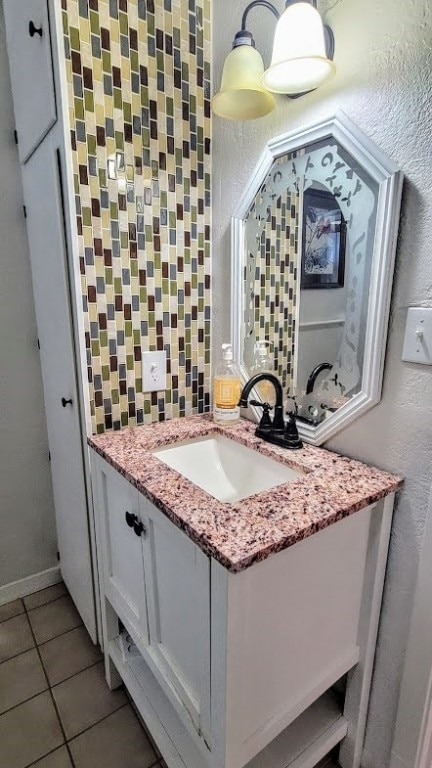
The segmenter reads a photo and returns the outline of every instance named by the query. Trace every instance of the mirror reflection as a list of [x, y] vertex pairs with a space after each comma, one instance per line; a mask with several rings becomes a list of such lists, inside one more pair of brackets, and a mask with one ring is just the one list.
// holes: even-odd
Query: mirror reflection
[[[318, 425], [361, 390], [370, 275], [374, 239], [378, 185], [332, 136], [305, 146], [300, 150], [277, 157], [258, 187], [252, 203], [243, 221], [244, 244], [242, 362], [248, 376], [264, 371], [273, 371], [279, 376], [287, 396], [295, 396], [299, 418], [310, 425]], [[271, 400], [271, 392], [259, 391], [263, 400]]]

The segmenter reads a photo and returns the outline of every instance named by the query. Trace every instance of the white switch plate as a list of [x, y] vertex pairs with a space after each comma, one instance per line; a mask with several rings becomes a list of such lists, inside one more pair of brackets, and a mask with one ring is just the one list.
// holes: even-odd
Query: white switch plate
[[428, 365], [432, 365], [432, 308], [415, 308], [413, 307], [408, 309], [405, 337], [402, 358], [403, 361], [411, 362]]
[[165, 390], [166, 388], [166, 351], [144, 351], [142, 357], [143, 392], [149, 392]]

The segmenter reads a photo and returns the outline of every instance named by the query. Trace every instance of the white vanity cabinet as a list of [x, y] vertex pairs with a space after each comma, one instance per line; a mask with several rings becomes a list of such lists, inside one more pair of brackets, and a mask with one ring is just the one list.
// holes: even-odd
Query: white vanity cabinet
[[163, 514], [107, 463], [98, 457], [93, 455], [94, 484], [97, 512], [98, 551], [102, 593], [132, 637], [157, 680], [191, 728], [205, 740], [208, 736], [210, 723], [210, 658], [209, 613], [210, 561], [188, 537], [168, 521]]
[[8, 42], [8, 49], [14, 108], [20, 160], [23, 164], [39, 144], [55, 122], [57, 118], [48, 6], [47, 0], [4, 0], [3, 4]]
[[[394, 494], [235, 574], [204, 552], [179, 528], [105, 460], [92, 449], [93, 479], [107, 680], [112, 688], [124, 681], [170, 768], [311, 768], [331, 749], [341, 742], [340, 762], [343, 768], [359, 768], [361, 757]], [[120, 639], [123, 624], [139, 650], [126, 657]], [[339, 701], [333, 686], [348, 673], [348, 682]]]

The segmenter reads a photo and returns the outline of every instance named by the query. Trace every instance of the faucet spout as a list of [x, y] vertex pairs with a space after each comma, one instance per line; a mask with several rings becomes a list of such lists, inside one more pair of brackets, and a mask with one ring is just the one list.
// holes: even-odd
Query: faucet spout
[[246, 383], [241, 393], [239, 402], [239, 406], [244, 408], [247, 407], [249, 395], [252, 389], [261, 381], [269, 381], [274, 387], [276, 395], [276, 402], [274, 410], [274, 415], [272, 425], [272, 432], [277, 433], [283, 433], [285, 428], [283, 413], [283, 391], [282, 386], [279, 380], [274, 374], [264, 372], [255, 375]]
[[327, 362], [323, 362], [315, 367], [311, 373], [308, 379], [306, 389], [306, 395], [312, 394], [315, 384], [316, 380], [320, 373], [325, 370], [332, 370], [333, 366], [332, 364]]

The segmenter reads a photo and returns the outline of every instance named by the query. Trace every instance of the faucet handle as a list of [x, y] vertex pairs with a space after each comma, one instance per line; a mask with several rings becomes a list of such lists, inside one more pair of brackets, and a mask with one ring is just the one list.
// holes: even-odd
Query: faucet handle
[[295, 449], [303, 447], [303, 443], [299, 436], [296, 421], [297, 412], [298, 410], [296, 402], [295, 407], [291, 412], [287, 412], [288, 420], [285, 425], [284, 439], [288, 447]]
[[249, 404], [253, 406], [263, 408], [263, 413], [259, 425], [259, 430], [271, 430], [272, 426], [272, 421], [270, 417], [270, 411], [274, 408], [267, 402], [263, 402], [255, 400], [250, 400]]
[[293, 407], [289, 410], [289, 408], [286, 412], [287, 417], [288, 416], [293, 415], [295, 418], [298, 414], [299, 408], [296, 399], [297, 398], [293, 395], [288, 395], [287, 398], [287, 404], [289, 400], [293, 403]]

